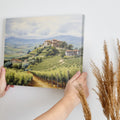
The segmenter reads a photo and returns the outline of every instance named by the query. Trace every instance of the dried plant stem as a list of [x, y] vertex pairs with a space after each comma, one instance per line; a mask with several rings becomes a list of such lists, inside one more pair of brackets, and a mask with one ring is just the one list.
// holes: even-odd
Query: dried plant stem
[[83, 89], [81, 85], [79, 85], [79, 88], [75, 88], [78, 90], [79, 94], [79, 96], [83, 109], [85, 120], [91, 120], [91, 113], [86, 99]]
[[117, 44], [118, 46], [118, 51], [119, 55], [118, 56], [118, 64], [117, 71], [116, 73], [118, 74], [114, 74], [113, 68], [113, 64], [112, 61], [109, 60], [109, 56], [107, 48], [106, 42], [104, 42], [104, 50], [105, 58], [103, 62], [102, 71], [101, 73], [99, 69], [94, 63], [93, 61], [91, 65], [92, 67], [93, 73], [97, 79], [97, 84], [98, 92], [95, 90], [98, 96], [100, 101], [103, 108], [103, 111], [105, 115], [108, 120], [120, 120], [120, 113], [119, 115], [120, 109], [120, 50], [119, 39]]

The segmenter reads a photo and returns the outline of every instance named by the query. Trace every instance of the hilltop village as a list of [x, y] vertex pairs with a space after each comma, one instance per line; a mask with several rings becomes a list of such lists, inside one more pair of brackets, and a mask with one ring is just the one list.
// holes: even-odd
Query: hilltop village
[[[61, 45], [65, 42], [58, 40], [54, 39], [52, 40], [46, 40], [43, 44], [43, 46], [46, 46], [44, 47], [48, 46], [52, 46], [57, 48], [61, 48]], [[80, 55], [80, 50], [76, 49], [74, 49], [71, 47], [70, 49], [65, 51], [65, 55], [68, 56]], [[71, 44], [71, 46], [72, 46], [72, 45]]]

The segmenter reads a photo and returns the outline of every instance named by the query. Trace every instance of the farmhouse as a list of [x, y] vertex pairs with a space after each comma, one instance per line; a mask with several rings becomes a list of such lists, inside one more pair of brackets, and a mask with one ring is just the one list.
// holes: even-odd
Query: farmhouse
[[80, 50], [66, 50], [65, 53], [66, 56], [71, 56], [80, 55]]
[[52, 41], [50, 40], [46, 40], [43, 44], [45, 45], [43, 46], [48, 46], [52, 44]]
[[21, 63], [22, 61], [18, 59], [12, 59], [11, 62], [14, 63]]
[[47, 40], [42, 44], [45, 46], [51, 46], [56, 47], [60, 47], [60, 43], [63, 42], [55, 39], [52, 40]]

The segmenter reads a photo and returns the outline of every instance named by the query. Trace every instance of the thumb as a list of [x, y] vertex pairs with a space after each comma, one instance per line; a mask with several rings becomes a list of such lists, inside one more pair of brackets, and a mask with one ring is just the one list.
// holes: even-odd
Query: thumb
[[0, 76], [2, 80], [4, 79], [5, 81], [5, 68], [2, 67], [1, 72], [1, 76]]
[[80, 75], [80, 71], [78, 71], [71, 79], [71, 81], [73, 81], [77, 79]]

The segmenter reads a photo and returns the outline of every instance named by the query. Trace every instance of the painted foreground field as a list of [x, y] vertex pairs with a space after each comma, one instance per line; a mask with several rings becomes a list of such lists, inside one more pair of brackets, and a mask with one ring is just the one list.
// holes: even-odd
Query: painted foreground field
[[[27, 85], [37, 87], [50, 88], [60, 88], [60, 89], [62, 88], [56, 85], [52, 84], [51, 84], [46, 81], [45, 81], [34, 75], [33, 76], [33, 80]], [[29, 72], [28, 71], [28, 73], [29, 73]]]
[[[56, 61], [55, 62], [50, 62], [49, 64], [51, 63], [54, 64], [54, 69], [51, 67], [46, 66], [46, 70], [42, 71], [41, 70], [41, 65], [43, 65], [42, 68], [45, 65], [47, 65], [47, 60], [48, 62], [47, 58], [46, 61], [43, 62], [36, 65], [34, 65], [35, 69], [37, 68], [38, 71], [31, 70], [29, 71], [25, 71], [21, 69], [10, 68], [6, 68], [6, 75], [7, 83], [10, 84], [18, 85], [33, 86], [37, 87], [54, 88], [65, 88], [65, 86], [67, 82], [77, 71], [83, 69], [77, 64], [79, 60], [80, 59], [76, 59], [72, 58], [74, 59], [69, 59], [69, 62], [67, 59], [67, 61], [63, 59], [60, 63], [60, 59]], [[71, 61], [73, 64], [74, 65], [70, 65]], [[60, 58], [55, 56], [57, 60], [58, 58]], [[51, 59], [52, 60], [50, 57], [49, 60]], [[40, 64], [40, 66], [38, 65]], [[54, 60], [54, 57], [53, 58]], [[61, 64], [62, 63], [64, 64]], [[33, 70], [33, 67], [32, 68]], [[47, 69], [48, 68], [50, 69]]]
[[[57, 76], [57, 80], [55, 80], [55, 75], [53, 78], [53, 74], [51, 79], [49, 76], [49, 78], [45, 76], [45, 73], [43, 78], [43, 76], [41, 77], [39, 77], [39, 74], [35, 74], [35, 72], [27, 71], [23, 71], [12, 69], [7, 69], [6, 67], [6, 79], [8, 84], [12, 85], [16, 85], [29, 86], [39, 87], [52, 88], [65, 88], [66, 82], [62, 80], [63, 81], [57, 81], [59, 80]], [[66, 76], [61, 75], [64, 77]]]

